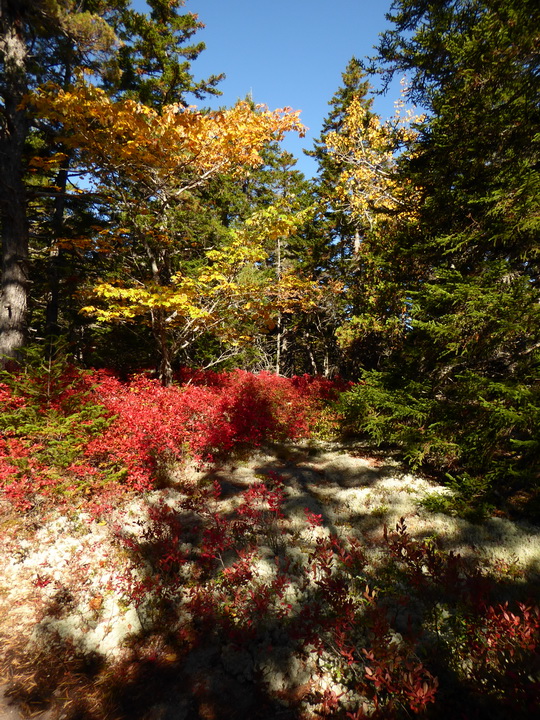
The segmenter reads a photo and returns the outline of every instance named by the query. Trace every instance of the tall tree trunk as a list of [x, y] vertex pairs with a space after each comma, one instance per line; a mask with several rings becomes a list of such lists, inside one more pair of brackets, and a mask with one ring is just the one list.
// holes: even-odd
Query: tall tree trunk
[[[5, 201], [1, 201], [2, 219], [2, 276], [0, 298], [0, 364], [4, 364], [8, 361], [17, 357], [26, 340], [27, 313], [28, 271], [28, 232], [26, 220], [26, 203], [19, 200], [10, 208], [5, 208]], [[24, 195], [24, 187], [21, 182], [19, 191]], [[1, 168], [4, 173], [6, 168]]]
[[2, 276], [0, 288], [0, 364], [4, 365], [11, 359], [16, 358], [26, 339], [28, 278], [28, 229], [26, 195], [23, 177], [23, 153], [29, 125], [26, 113], [20, 106], [27, 89], [26, 61], [27, 49], [22, 30], [21, 4], [7, 0], [0, 0], [0, 68], [4, 71], [0, 87], [4, 107], [0, 119], [0, 211], [2, 238]]
[[[282, 344], [283, 320], [281, 310], [278, 310], [277, 327], [275, 372], [278, 376], [281, 371], [281, 356]], [[278, 237], [276, 251], [276, 268], [278, 285], [281, 280], [282, 273], [281, 256], [281, 238]]]
[[[62, 270], [64, 263], [63, 250], [57, 247], [52, 247], [50, 253], [47, 268], [48, 287], [49, 293], [47, 301], [45, 324], [45, 334], [51, 351], [57, 342], [60, 333], [59, 313], [60, 309], [60, 286]], [[52, 221], [53, 238], [56, 242], [62, 235], [64, 227], [64, 216], [66, 204], [66, 195], [70, 158], [68, 153], [55, 179], [55, 185], [58, 189], [58, 193], [54, 203], [54, 211]]]
[[[151, 317], [152, 331], [156, 344], [156, 348], [159, 354], [158, 377], [163, 386], [167, 387], [172, 384], [173, 376], [171, 352], [169, 332], [167, 327], [166, 314], [163, 309], [159, 309], [151, 310]], [[141, 237], [149, 260], [149, 264], [153, 280], [156, 286], [166, 285], [170, 280], [170, 270], [166, 263], [160, 260], [159, 256], [150, 245], [144, 236]]]
[[173, 376], [173, 372], [171, 360], [171, 354], [169, 344], [169, 339], [165, 319], [165, 315], [162, 310], [158, 310], [153, 313], [153, 330], [154, 336], [159, 348], [160, 357], [158, 369], [158, 377], [162, 385], [166, 387], [172, 385]]

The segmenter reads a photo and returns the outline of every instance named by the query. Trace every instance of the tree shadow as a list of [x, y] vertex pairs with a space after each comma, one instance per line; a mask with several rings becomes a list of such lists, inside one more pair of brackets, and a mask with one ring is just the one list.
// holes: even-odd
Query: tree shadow
[[[233, 464], [201, 473], [192, 485], [193, 498], [187, 485], [169, 491], [163, 504], [152, 501], [140, 534], [118, 533], [118, 540], [141, 576], [131, 601], [137, 603], [142, 625], [127, 642], [123, 656], [111, 663], [104, 656], [89, 657], [58, 638], [50, 647], [39, 646], [39, 668], [56, 663], [52, 680], [37, 682], [40, 705], [69, 720], [233, 720], [244, 718], [302, 718], [308, 703], [313, 711], [321, 697], [312, 683], [319, 669], [302, 639], [294, 638], [294, 630], [310, 624], [323, 641], [328, 630], [315, 607], [325, 597], [320, 587], [306, 593], [298, 563], [314, 557], [322, 537], [350, 535], [360, 541], [368, 559], [362, 570], [348, 570], [338, 557], [339, 572], [353, 585], [377, 588], [376, 606], [388, 634], [415, 648], [415, 658], [440, 680], [437, 699], [423, 717], [486, 719], [508, 718], [509, 707], [492, 688], [482, 693], [457, 664], [448, 641], [465, 642], [457, 626], [465, 618], [472, 593], [483, 594], [483, 605], [507, 602], [512, 610], [540, 590], [532, 561], [520, 574], [508, 567], [486, 582], [475, 568], [474, 554], [461, 565], [454, 588], [443, 563], [452, 564], [447, 546], [439, 548], [428, 531], [421, 531], [412, 541], [424, 545], [439, 579], [430, 584], [406, 554], [400, 558], [380, 536], [387, 517], [339, 505], [348, 492], [369, 490], [401, 473], [396, 464], [359, 456], [347, 465], [319, 450], [272, 448], [246, 467]], [[254, 530], [238, 511], [248, 488], [266, 483], [271, 490], [281, 482], [286, 490], [282, 504], [283, 520], [266, 509]], [[257, 612], [265, 591], [281, 573], [297, 584], [286, 614], [279, 614], [280, 601], [268, 606], [266, 614]], [[268, 570], [266, 585], [241, 567], [243, 556], [257, 546], [259, 569]], [[362, 627], [349, 629], [360, 673], [366, 662], [361, 653]], [[468, 526], [457, 526], [449, 545], [470, 542]], [[532, 673], [540, 671], [532, 652], [518, 658]], [[450, 617], [454, 623], [443, 640], [439, 624]], [[217, 553], [210, 543], [220, 542], [219, 530], [229, 534]], [[306, 511], [319, 518], [306, 532]], [[249, 611], [238, 620], [237, 609], [249, 600]], [[527, 717], [518, 706], [511, 711], [514, 718]], [[511, 661], [501, 672], [516, 671]], [[379, 717], [407, 717], [398, 713]], [[24, 704], [22, 694], [12, 696]], [[332, 569], [328, 577], [340, 578]], [[235, 571], [236, 581], [226, 573]], [[207, 594], [196, 589], [210, 587]]]

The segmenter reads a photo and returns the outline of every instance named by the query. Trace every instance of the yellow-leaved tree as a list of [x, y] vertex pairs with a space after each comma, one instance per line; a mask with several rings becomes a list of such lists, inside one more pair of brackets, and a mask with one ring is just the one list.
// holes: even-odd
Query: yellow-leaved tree
[[359, 226], [368, 230], [415, 217], [419, 190], [410, 186], [398, 173], [398, 154], [409, 147], [416, 137], [414, 125], [420, 118], [415, 115], [413, 110], [405, 110], [401, 100], [396, 103], [395, 115], [392, 119], [384, 122], [356, 97], [349, 103], [341, 131], [327, 134], [326, 143], [329, 152], [340, 160], [343, 167], [338, 187], [338, 192], [344, 204], [357, 220]]
[[395, 343], [406, 326], [407, 300], [403, 287], [394, 273], [395, 232], [416, 223], [422, 192], [400, 174], [399, 158], [404, 152], [411, 156], [416, 136], [415, 123], [420, 119], [413, 110], [406, 110], [402, 100], [397, 102], [394, 118], [384, 122], [359, 99], [355, 98], [350, 102], [340, 132], [329, 132], [326, 138], [327, 151], [338, 160], [342, 168], [335, 191], [344, 212], [348, 213], [356, 229], [356, 238], [354, 250], [355, 281], [350, 283], [350, 293], [355, 296], [352, 304], [358, 309], [336, 333], [343, 348], [360, 341], [376, 342], [384, 336], [386, 343]]
[[[290, 307], [307, 302], [310, 283], [286, 275], [277, 279], [257, 270], [266, 260], [265, 238], [276, 218], [269, 212], [254, 217], [246, 226], [230, 226], [225, 244], [205, 247], [195, 258], [183, 233], [180, 208], [191, 201], [195, 190], [221, 175], [239, 178], [262, 163], [261, 153], [266, 144], [289, 131], [304, 132], [297, 113], [287, 109], [271, 111], [242, 102], [227, 111], [205, 112], [177, 105], [165, 106], [161, 113], [131, 100], [113, 101], [99, 89], [83, 84], [69, 93], [51, 87], [40, 92], [31, 100], [38, 114], [63, 127], [63, 142], [78, 154], [80, 165], [94, 180], [96, 194], [110, 207], [110, 228], [81, 240], [91, 250], [118, 251], [131, 259], [120, 276], [104, 278], [94, 285], [84, 311], [102, 322], [145, 322], [150, 326], [160, 354], [160, 379], [167, 384], [172, 378], [171, 362], [175, 353], [200, 333], [213, 332], [219, 339], [233, 345], [247, 340], [246, 327], [269, 327], [272, 313], [280, 312], [288, 302]], [[186, 265], [177, 260], [183, 257], [192, 261]]]

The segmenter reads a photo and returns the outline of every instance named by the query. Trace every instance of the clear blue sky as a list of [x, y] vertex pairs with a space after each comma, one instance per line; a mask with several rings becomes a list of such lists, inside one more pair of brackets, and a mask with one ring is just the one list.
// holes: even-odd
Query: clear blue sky
[[[361, 58], [373, 54], [373, 46], [378, 42], [378, 34], [388, 27], [384, 15], [390, 8], [391, 0], [248, 0], [186, 0], [184, 10], [197, 14], [206, 27], [197, 33], [194, 39], [205, 42], [207, 48], [191, 66], [196, 79], [205, 78], [212, 74], [226, 73], [226, 78], [220, 85], [223, 95], [204, 104], [211, 107], [228, 106], [250, 93], [256, 103], [264, 103], [271, 109], [287, 106], [302, 111], [301, 120], [310, 129], [303, 140], [289, 134], [283, 146], [298, 158], [298, 168], [309, 177], [316, 172], [314, 160], [303, 155], [302, 148], [311, 149], [329, 109], [328, 102], [341, 83], [341, 75], [352, 55]], [[374, 109], [384, 118], [392, 114], [394, 101], [398, 94], [398, 85], [385, 96], [376, 97]], [[135, 9], [145, 9], [145, 0], [133, 0]]]

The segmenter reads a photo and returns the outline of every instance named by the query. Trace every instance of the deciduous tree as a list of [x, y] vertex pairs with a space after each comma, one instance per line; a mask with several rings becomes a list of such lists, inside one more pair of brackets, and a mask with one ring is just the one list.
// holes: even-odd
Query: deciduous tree
[[239, 103], [228, 111], [202, 112], [175, 104], [158, 111], [131, 100], [112, 101], [103, 91], [93, 87], [83, 86], [73, 92], [42, 92], [33, 99], [37, 112], [64, 127], [63, 143], [77, 149], [85, 166], [99, 181], [98, 190], [122, 217], [126, 227], [116, 233], [125, 237], [124, 249], [139, 261], [145, 256], [141, 271], [133, 273], [131, 282], [119, 280], [99, 284], [95, 290], [97, 297], [108, 302], [104, 310], [89, 304], [86, 311], [96, 313], [101, 320], [147, 318], [160, 351], [160, 377], [166, 384], [171, 378], [171, 329], [181, 326], [185, 332], [182, 341], [187, 343], [196, 331], [212, 329], [230, 335], [236, 323], [224, 319], [224, 298], [228, 299], [227, 312], [233, 315], [242, 307], [252, 313], [257, 306], [264, 317], [269, 300], [260, 284], [250, 285], [241, 271], [244, 266], [260, 263], [265, 257], [260, 240], [237, 240], [238, 231], [231, 231], [231, 241], [225, 249], [208, 249], [203, 256], [204, 262], [190, 273], [181, 265], [183, 246], [181, 229], [174, 224], [175, 211], [194, 190], [218, 175], [239, 176], [261, 163], [260, 152], [269, 141], [289, 130], [303, 130], [296, 113], [288, 110], [271, 112], [261, 107], [253, 109], [246, 103]]
[[[29, 233], [28, 201], [34, 202], [40, 218], [40, 231], [36, 237], [39, 259], [37, 267], [32, 267], [33, 280], [49, 299], [44, 324], [50, 334], [58, 329], [59, 290], [64, 264], [63, 249], [58, 250], [58, 238], [70, 230], [64, 226], [65, 213], [77, 213], [81, 207], [81, 197], [74, 205], [66, 193], [74, 158], [59, 145], [55, 127], [35, 119], [31, 106], [23, 101], [26, 94], [47, 82], [53, 82], [67, 90], [80, 72], [85, 72], [117, 98], [127, 94], [159, 108], [165, 101], [186, 104], [186, 93], [201, 97], [208, 92], [215, 93], [219, 77], [213, 76], [207, 81], [195, 82], [189, 66], [204, 46], [188, 43], [201, 24], [191, 13], [179, 13], [182, 3], [177, 0], [149, 0], [149, 16], [131, 10], [129, 0], [2, 0], [0, 7], [0, 211], [2, 218], [3, 255], [0, 312], [0, 357], [14, 357], [24, 343], [28, 321], [29, 255]], [[52, 238], [49, 257], [45, 260], [42, 237]], [[31, 175], [33, 188], [28, 186], [28, 161], [31, 157], [34, 162]], [[36, 164], [36, 147], [43, 164]]]

